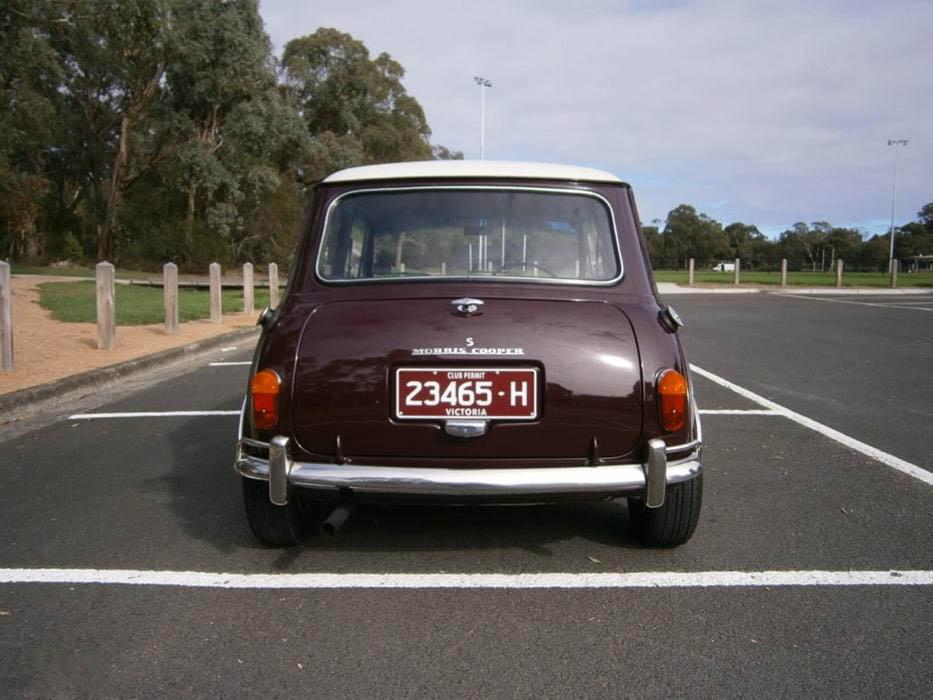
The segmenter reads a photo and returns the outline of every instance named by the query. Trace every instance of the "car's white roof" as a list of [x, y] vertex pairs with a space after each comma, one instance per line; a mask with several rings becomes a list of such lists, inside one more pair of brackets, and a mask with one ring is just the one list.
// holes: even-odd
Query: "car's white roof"
[[322, 181], [326, 183], [377, 180], [423, 178], [521, 178], [622, 183], [619, 178], [605, 171], [584, 167], [544, 163], [474, 160], [433, 160], [372, 165], [349, 168], [333, 173]]

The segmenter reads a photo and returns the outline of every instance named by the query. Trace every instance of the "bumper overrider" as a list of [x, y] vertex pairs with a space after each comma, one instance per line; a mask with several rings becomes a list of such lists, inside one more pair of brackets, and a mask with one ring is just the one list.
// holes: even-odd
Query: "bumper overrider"
[[291, 459], [289, 438], [275, 435], [268, 444], [248, 438], [239, 439], [235, 467], [243, 477], [268, 481], [270, 500], [275, 505], [287, 505], [291, 486], [338, 492], [345, 490], [362, 495], [371, 494], [404, 496], [483, 499], [573, 496], [613, 497], [618, 496], [642, 496], [648, 508], [663, 506], [666, 486], [690, 480], [702, 472], [700, 454], [701, 438], [683, 445], [668, 446], [660, 439], [649, 440], [646, 461], [640, 463], [612, 464], [593, 466], [456, 469], [303, 462]]

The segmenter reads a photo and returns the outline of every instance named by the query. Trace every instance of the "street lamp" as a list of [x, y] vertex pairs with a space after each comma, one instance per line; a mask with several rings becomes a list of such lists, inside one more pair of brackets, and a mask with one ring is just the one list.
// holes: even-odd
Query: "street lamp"
[[894, 274], [894, 226], [895, 206], [897, 178], [898, 151], [897, 146], [905, 146], [909, 143], [907, 139], [887, 139], [888, 146], [895, 146], [895, 154], [893, 182], [890, 233], [889, 271], [889, 274]]
[[489, 80], [479, 76], [474, 76], [474, 80], [477, 85], [481, 87], [481, 160], [484, 160], [485, 144], [485, 89], [493, 86]]

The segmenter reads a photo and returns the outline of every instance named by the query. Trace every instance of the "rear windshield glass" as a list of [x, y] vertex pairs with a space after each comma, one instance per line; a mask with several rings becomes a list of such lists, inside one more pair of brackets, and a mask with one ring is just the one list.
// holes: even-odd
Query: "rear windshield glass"
[[317, 265], [318, 274], [325, 280], [340, 281], [412, 277], [528, 278], [597, 281], [611, 281], [620, 275], [620, 265], [610, 213], [603, 199], [588, 195], [545, 190], [535, 191], [503, 190], [413, 189], [352, 193], [339, 198], [329, 211]]

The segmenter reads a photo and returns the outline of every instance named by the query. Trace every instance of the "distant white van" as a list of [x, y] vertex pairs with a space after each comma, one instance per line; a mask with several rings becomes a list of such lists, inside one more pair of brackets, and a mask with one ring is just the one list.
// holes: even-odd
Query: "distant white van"
[[735, 272], [735, 263], [720, 262], [720, 263], [714, 265], [712, 269], [719, 272]]

